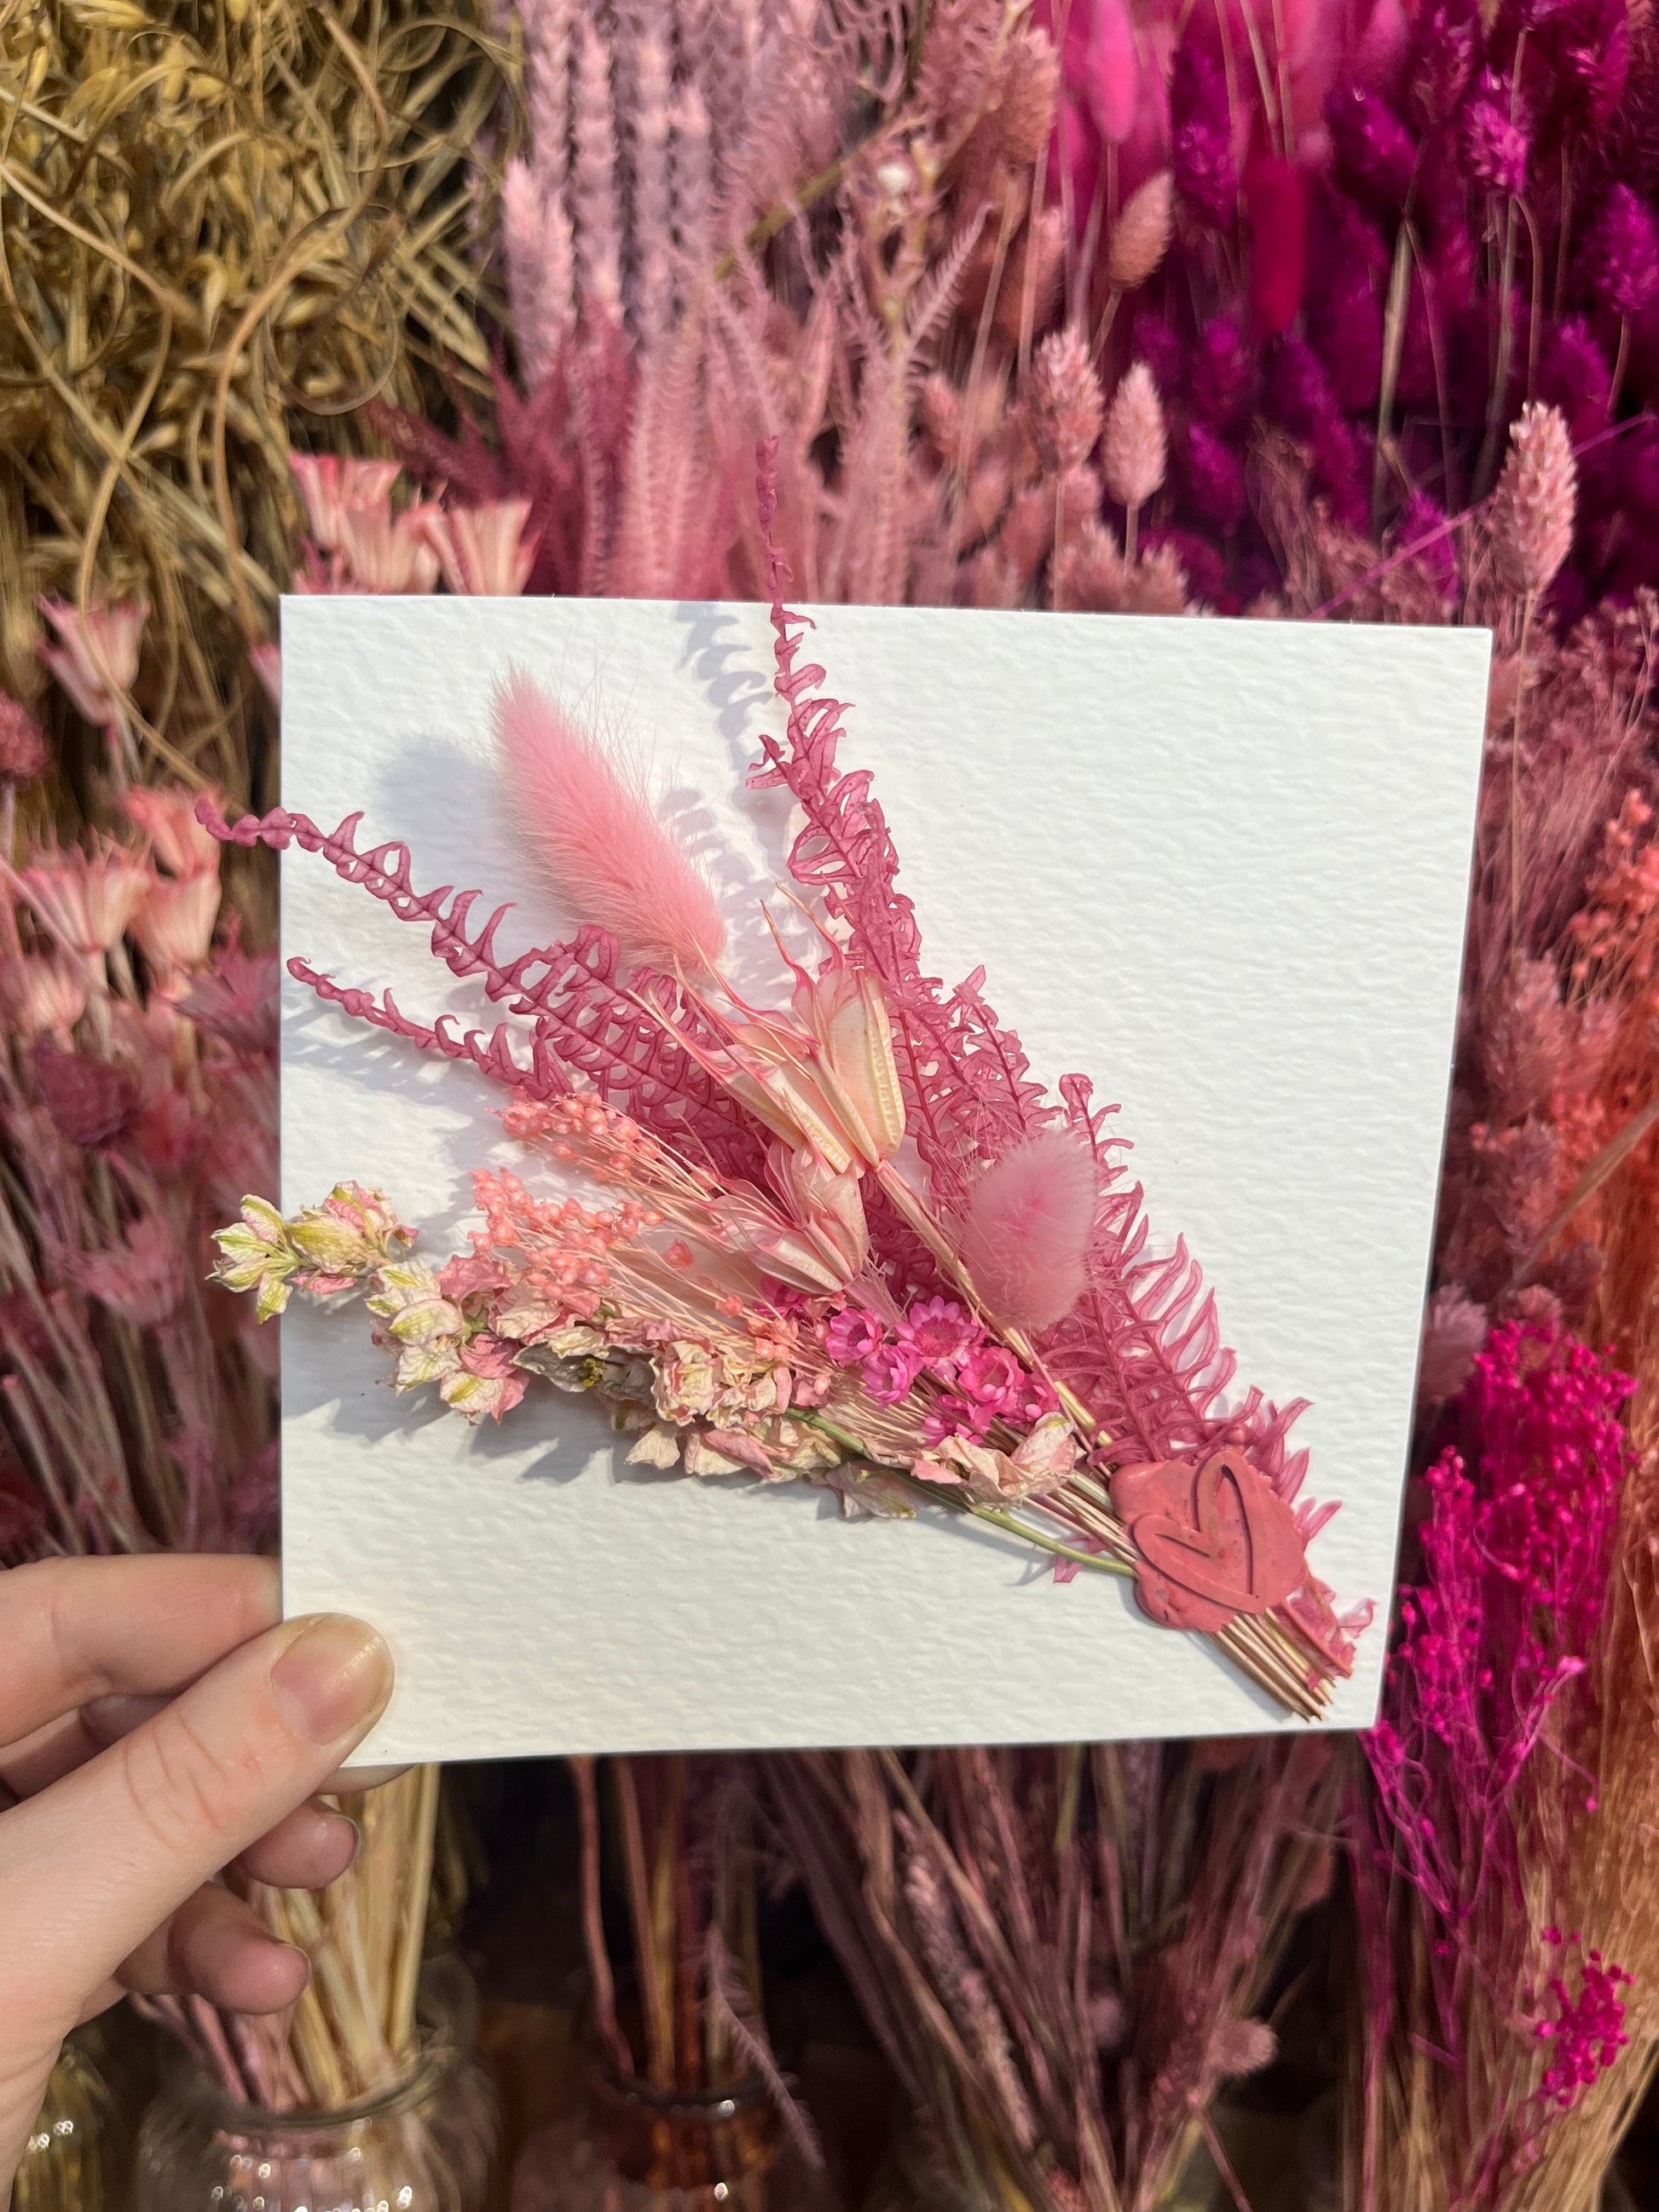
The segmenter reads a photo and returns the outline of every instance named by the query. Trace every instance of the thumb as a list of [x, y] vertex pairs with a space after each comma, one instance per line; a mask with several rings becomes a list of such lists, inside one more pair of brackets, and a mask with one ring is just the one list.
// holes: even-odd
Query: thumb
[[386, 1707], [393, 1680], [390, 1652], [377, 1632], [346, 1616], [325, 1615], [290, 1622], [241, 1647], [118, 1743], [6, 1815], [0, 1838], [7, 1887], [8, 1948], [19, 1991], [37, 1992], [72, 2019], [84, 1994], [104, 1982], [143, 1940], [208, 1880], [311, 1796], [331, 1776]]

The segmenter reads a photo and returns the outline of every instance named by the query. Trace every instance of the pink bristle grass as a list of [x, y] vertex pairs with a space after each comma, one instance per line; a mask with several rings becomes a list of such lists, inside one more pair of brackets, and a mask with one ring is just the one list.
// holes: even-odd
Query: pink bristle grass
[[556, 896], [579, 921], [606, 929], [630, 955], [690, 974], [716, 964], [725, 946], [724, 926], [710, 885], [657, 823], [641, 791], [629, 787], [588, 735], [522, 671], [515, 671], [495, 691], [490, 716], [504, 785], [517, 822]]
[[1083, 1294], [1087, 1284], [1086, 1260], [1094, 1226], [1097, 1194], [1095, 1165], [1090, 1154], [1068, 1129], [1041, 1130], [1011, 1146], [969, 1188], [963, 1225], [960, 1252], [976, 1290], [996, 1320], [1026, 1331], [1044, 1330], [1064, 1317]]

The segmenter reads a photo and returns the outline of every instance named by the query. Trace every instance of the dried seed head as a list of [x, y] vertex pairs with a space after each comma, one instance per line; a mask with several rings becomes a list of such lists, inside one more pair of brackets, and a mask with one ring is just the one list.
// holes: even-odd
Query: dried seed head
[[1100, 386], [1083, 335], [1070, 326], [1045, 338], [1033, 365], [1029, 407], [1033, 439], [1046, 473], [1060, 474], [1079, 465], [1089, 454], [1100, 434], [1103, 407]]
[[1576, 508], [1577, 467], [1569, 431], [1559, 410], [1528, 402], [1510, 432], [1511, 448], [1492, 503], [1491, 520], [1495, 560], [1500, 580], [1510, 590], [1528, 597], [1546, 591], [1557, 574], [1571, 549]]
[[1121, 291], [1132, 291], [1145, 284], [1162, 264], [1171, 239], [1173, 221], [1173, 177], [1168, 169], [1158, 172], [1139, 186], [1125, 204], [1111, 235], [1107, 258], [1108, 281]]
[[1164, 413], [1157, 386], [1147, 363], [1138, 361], [1127, 370], [1115, 392], [1107, 420], [1102, 450], [1102, 470], [1109, 495], [1127, 508], [1139, 508], [1161, 488], [1166, 473], [1167, 445]]

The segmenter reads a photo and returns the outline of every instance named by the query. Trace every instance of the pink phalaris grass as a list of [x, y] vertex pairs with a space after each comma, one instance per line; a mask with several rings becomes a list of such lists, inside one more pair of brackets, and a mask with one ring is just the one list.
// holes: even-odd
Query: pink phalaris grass
[[1093, 1237], [1097, 1202], [1096, 1163], [1072, 1132], [1039, 1131], [1008, 1149], [975, 1181], [967, 1193], [961, 1239], [963, 1261], [988, 1305], [999, 1318], [1026, 1332], [1050, 1328], [1076, 1305], [1087, 1286], [1087, 1256]]
[[1111, 286], [1126, 292], [1133, 292], [1149, 282], [1164, 261], [1173, 232], [1175, 183], [1172, 173], [1165, 168], [1146, 179], [1127, 200], [1110, 234], [1107, 259], [1107, 275]]
[[1126, 372], [1112, 398], [1101, 452], [1102, 471], [1108, 494], [1127, 509], [1139, 509], [1150, 501], [1164, 484], [1167, 463], [1167, 443], [1162, 403], [1151, 370], [1144, 362], [1136, 362]]
[[1176, 51], [1170, 89], [1171, 167], [1176, 191], [1198, 221], [1218, 228], [1230, 225], [1237, 210], [1237, 178], [1233, 153], [1233, 122], [1223, 67], [1189, 35]]
[[565, 711], [520, 672], [497, 689], [491, 719], [507, 803], [561, 905], [582, 920], [607, 931], [628, 953], [693, 975], [717, 963], [725, 945], [725, 927], [708, 883], [659, 825], [641, 789], [629, 787], [592, 736], [578, 728]]
[[1086, 341], [1073, 328], [1047, 337], [1038, 350], [1033, 367], [1030, 398], [1031, 434], [1045, 471], [1058, 476], [1079, 466], [1092, 451], [1101, 429], [1103, 404], [1097, 376], [1090, 361]]
[[1510, 452], [1492, 501], [1491, 524], [1495, 559], [1504, 581], [1520, 595], [1532, 599], [1548, 589], [1571, 550], [1576, 510], [1577, 472], [1570, 435], [1559, 410], [1528, 403], [1510, 433]]

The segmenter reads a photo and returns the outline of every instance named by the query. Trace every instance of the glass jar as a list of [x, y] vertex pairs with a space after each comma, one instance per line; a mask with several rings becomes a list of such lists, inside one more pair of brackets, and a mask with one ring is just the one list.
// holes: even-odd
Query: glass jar
[[96, 2026], [78, 2031], [65, 2043], [50, 2080], [43, 2109], [28, 2139], [13, 2184], [12, 2212], [116, 2212], [125, 2195], [118, 2186], [121, 2160], [112, 2155], [115, 2124], [115, 2105], [98, 2061]]
[[469, 1981], [457, 1975], [455, 1984], [422, 1985], [420, 2046], [411, 2066], [395, 2084], [336, 2111], [267, 2111], [238, 2100], [194, 2063], [179, 2064], [153, 2104], [141, 2128], [137, 2158], [135, 2212], [486, 2212], [497, 2144], [498, 2117], [493, 2085], [473, 2052], [476, 2008]]
[[830, 2202], [823, 2184], [786, 2137], [771, 2094], [757, 2076], [702, 2094], [652, 2090], [594, 2062], [589, 2066], [581, 2115], [550, 2121], [529, 2137], [514, 2168], [510, 2212], [817, 2212]]

